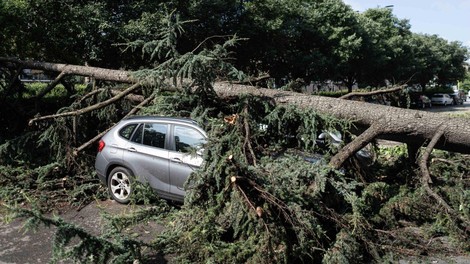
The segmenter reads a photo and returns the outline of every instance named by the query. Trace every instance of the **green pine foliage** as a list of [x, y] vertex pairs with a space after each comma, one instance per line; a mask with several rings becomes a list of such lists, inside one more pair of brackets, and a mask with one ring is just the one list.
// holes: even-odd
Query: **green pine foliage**
[[[311, 203], [308, 189], [309, 183], [317, 179], [318, 183], [312, 194], [318, 193], [325, 184], [329, 169], [319, 167], [307, 162], [301, 157], [287, 154], [277, 158], [279, 153], [273, 153], [258, 145], [247, 146], [258, 141], [264, 143], [263, 133], [257, 131], [259, 126], [255, 123], [249, 128], [250, 134], [246, 134], [246, 124], [248, 117], [239, 115], [233, 120], [233, 124], [215, 120], [211, 126], [209, 138], [214, 139], [209, 142], [204, 167], [190, 178], [187, 184], [189, 188], [184, 208], [177, 228], [168, 232], [178, 232], [172, 236], [179, 238], [176, 243], [179, 247], [178, 256], [183, 260], [196, 262], [206, 260], [217, 262], [226, 261], [231, 263], [240, 262], [282, 262], [294, 259], [309, 260], [316, 248], [320, 248], [324, 233], [316, 216], [307, 212]], [[247, 148], [252, 148], [265, 155], [253, 157]], [[213, 248], [206, 248], [208, 243], [217, 245]], [[284, 133], [279, 141], [284, 143]], [[246, 140], [246, 136], [250, 136], [250, 144]]]
[[[307, 153], [313, 154], [316, 147], [313, 140], [321, 129], [330, 130], [342, 127], [347, 128], [348, 124], [309, 112], [290, 107], [275, 107], [261, 98], [241, 97], [232, 101], [208, 107], [209, 111], [202, 112], [199, 105], [189, 106], [201, 102], [188, 96], [169, 95], [165, 104], [158, 103], [158, 110], [175, 114], [175, 109], [180, 109], [185, 117], [190, 108], [198, 114], [209, 134], [204, 167], [191, 176], [187, 183], [188, 190], [184, 206], [178, 211], [171, 228], [163, 234], [163, 238], [170, 238], [166, 247], [178, 256], [178, 261], [185, 262], [262, 262], [319, 261], [328, 247], [329, 235], [335, 228], [328, 219], [330, 214], [329, 207], [346, 210], [348, 218], [357, 222], [361, 220], [360, 212], [354, 212], [353, 208], [358, 207], [355, 192], [359, 183], [345, 179], [345, 172], [331, 170], [327, 165], [326, 155], [315, 164], [305, 161]], [[177, 105], [167, 104], [174, 101]]]
[[[340, 131], [346, 140], [352, 137], [352, 123], [291, 106], [279, 106], [264, 98], [245, 95], [223, 100], [215, 95], [211, 84], [218, 78], [231, 79], [244, 77], [229, 63], [230, 49], [240, 40], [236, 37], [228, 38], [224, 43], [212, 45], [203, 43], [191, 52], [179, 54], [175, 46], [185, 23], [173, 13], [161, 20], [157, 41], [150, 43], [139, 41], [128, 44], [133, 49], [139, 48], [155, 62], [154, 68], [136, 72], [134, 76], [149, 84], [140, 91], [143, 96], [156, 95], [155, 100], [138, 114], [191, 117], [208, 131], [209, 141], [205, 147], [203, 166], [191, 175], [186, 184], [187, 193], [184, 204], [175, 208], [156, 198], [147, 185], [137, 185], [133, 204], [142, 204], [142, 209], [125, 216], [103, 216], [107, 221], [107, 233], [92, 235], [80, 227], [56, 218], [45, 217], [42, 213], [59, 202], [67, 202], [79, 206], [106, 195], [93, 172], [94, 149], [75, 155], [74, 149], [124, 116], [134, 106], [123, 101], [93, 112], [37, 124], [34, 131], [9, 140], [0, 140], [0, 200], [8, 218], [25, 216], [29, 227], [54, 226], [58, 228], [54, 241], [52, 263], [65, 259], [86, 263], [119, 263], [146, 260], [145, 251], [150, 249], [159, 254], [169, 254], [178, 263], [294, 263], [299, 262], [322, 263], [348, 263], [381, 262], [398, 257], [402, 254], [428, 254], [437, 251], [439, 245], [429, 246], [430, 237], [450, 236], [453, 250], [470, 250], [468, 227], [459, 219], [455, 219], [427, 194], [420, 182], [420, 172], [407, 159], [404, 147], [376, 148], [377, 159], [363, 166], [354, 156], [338, 171], [328, 166], [329, 158], [338, 151], [338, 146], [330, 145], [320, 149], [315, 140], [322, 131]], [[449, 203], [462, 219], [469, 219], [470, 192], [468, 156], [435, 151], [429, 167], [434, 180], [432, 188]], [[124, 232], [127, 228], [146, 221], [157, 221], [167, 228], [150, 243], [142, 243]], [[77, 99], [72, 105], [61, 108], [58, 112], [73, 111], [111, 98], [110, 87], [102, 87], [99, 93]], [[163, 88], [177, 83], [177, 92], [162, 92]], [[17, 205], [27, 203], [38, 209], [26, 210]]]

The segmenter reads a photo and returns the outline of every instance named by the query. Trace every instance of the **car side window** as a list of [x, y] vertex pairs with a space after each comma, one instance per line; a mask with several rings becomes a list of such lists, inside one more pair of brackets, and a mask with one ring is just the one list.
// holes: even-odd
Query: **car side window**
[[137, 143], [142, 144], [142, 135], [143, 125], [141, 124], [135, 131], [131, 139], [131, 141]]
[[167, 130], [168, 125], [164, 124], [154, 123], [148, 123], [144, 125], [143, 136], [143, 144], [146, 145], [159, 148], [165, 148], [165, 142]]
[[197, 150], [201, 148], [204, 143], [206, 143], [206, 139], [200, 132], [193, 128], [184, 126], [180, 126], [176, 125], [174, 128], [174, 134], [175, 150], [179, 152], [188, 153], [193, 149]]
[[124, 138], [129, 140], [132, 135], [132, 133], [137, 125], [138, 124], [131, 124], [126, 126], [120, 130], [119, 131], [119, 135]]

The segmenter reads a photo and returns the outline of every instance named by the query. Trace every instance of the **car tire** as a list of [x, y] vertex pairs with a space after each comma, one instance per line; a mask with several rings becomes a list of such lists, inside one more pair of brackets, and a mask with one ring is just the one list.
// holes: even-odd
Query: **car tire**
[[129, 203], [131, 196], [133, 192], [133, 176], [131, 172], [127, 168], [121, 167], [115, 167], [109, 174], [107, 183], [108, 191], [112, 198], [119, 203], [125, 204]]

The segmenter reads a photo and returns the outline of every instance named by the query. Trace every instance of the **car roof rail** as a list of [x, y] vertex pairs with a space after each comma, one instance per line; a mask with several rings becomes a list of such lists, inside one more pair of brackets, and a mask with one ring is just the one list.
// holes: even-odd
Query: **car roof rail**
[[180, 122], [197, 125], [198, 123], [194, 120], [190, 118], [178, 117], [157, 116], [153, 116], [151, 115], [147, 116], [143, 115], [133, 115], [135, 116], [130, 116], [123, 119], [124, 120], [141, 120], [166, 121], [171, 121]]

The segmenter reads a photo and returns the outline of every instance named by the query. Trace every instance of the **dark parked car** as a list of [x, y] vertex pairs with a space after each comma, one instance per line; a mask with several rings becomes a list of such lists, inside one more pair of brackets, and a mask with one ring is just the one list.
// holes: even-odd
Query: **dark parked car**
[[410, 96], [411, 101], [410, 103], [412, 108], [419, 108], [432, 107], [432, 103], [430, 98], [425, 95], [419, 94], [414, 94]]
[[456, 91], [456, 92], [463, 101], [466, 102], [467, 100], [467, 95], [465, 91], [463, 90], [460, 90]]
[[141, 116], [128, 118], [121, 121], [100, 139], [95, 165], [96, 171], [100, 179], [107, 187], [113, 199], [121, 203], [128, 203], [133, 192], [133, 183], [134, 179], [144, 183], [148, 183], [158, 193], [160, 197], [178, 201], [182, 201], [185, 193], [183, 185], [191, 172], [202, 164], [203, 160], [201, 155], [202, 147], [207, 138], [206, 133], [191, 119]]
[[456, 105], [462, 105], [464, 101], [458, 94], [450, 94], [450, 96], [451, 96], [453, 100], [453, 104]]

